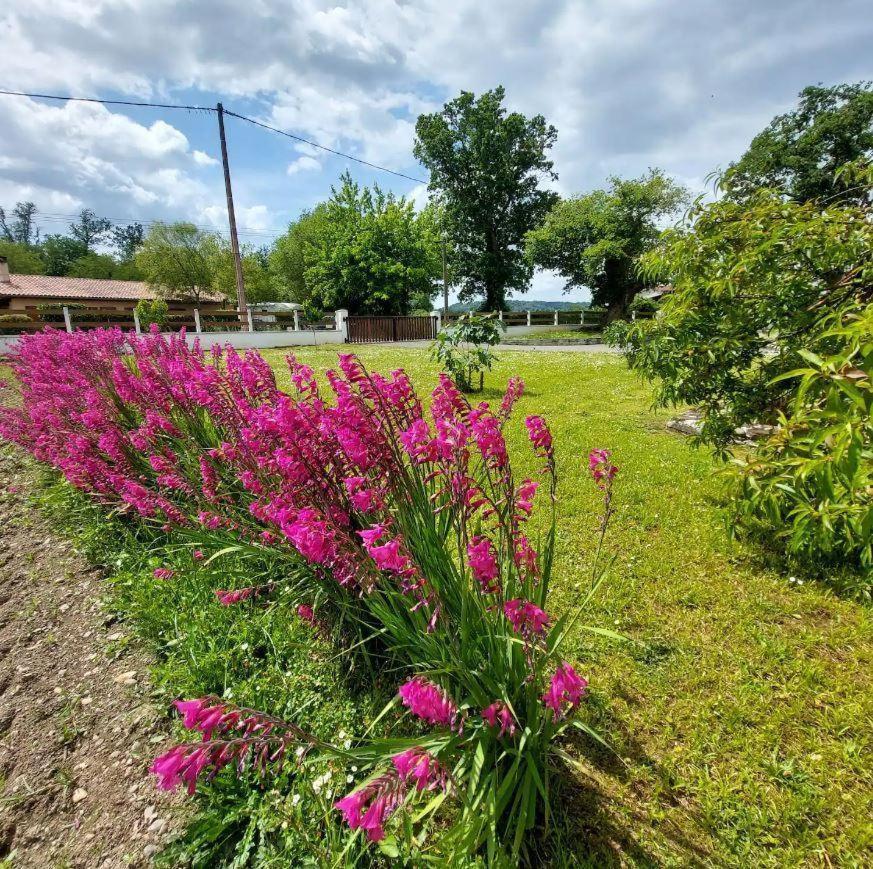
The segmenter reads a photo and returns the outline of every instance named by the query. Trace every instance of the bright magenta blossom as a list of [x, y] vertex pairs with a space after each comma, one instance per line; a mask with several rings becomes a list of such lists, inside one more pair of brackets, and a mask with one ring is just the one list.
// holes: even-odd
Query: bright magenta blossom
[[611, 462], [611, 451], [607, 449], [598, 449], [590, 451], [588, 462], [590, 471], [596, 484], [600, 488], [604, 488], [610, 484], [618, 472], [618, 468]]
[[551, 456], [553, 446], [551, 433], [542, 416], [536, 415], [530, 415], [525, 420], [525, 424], [527, 428], [531, 442], [538, 454], [545, 457]]
[[162, 580], [167, 580], [173, 578], [175, 574], [173, 570], [169, 568], [165, 568], [156, 568], [153, 572], [154, 578]]
[[584, 677], [580, 677], [567, 662], [561, 662], [552, 678], [549, 686], [542, 698], [544, 705], [550, 709], [555, 719], [561, 718], [569, 710], [578, 705], [585, 693], [588, 683]]
[[504, 602], [504, 613], [516, 632], [526, 637], [542, 634], [550, 623], [550, 618], [546, 612], [531, 602], [518, 599], [514, 599]]
[[468, 563], [474, 577], [479, 583], [484, 593], [495, 593], [500, 590], [499, 571], [496, 555], [493, 545], [489, 539], [483, 536], [477, 536], [472, 538], [467, 547]]
[[392, 757], [392, 761], [401, 781], [405, 782], [411, 779], [415, 779], [417, 791], [432, 790], [438, 787], [444, 788], [447, 780], [447, 771], [432, 754], [420, 748], [413, 748]]
[[482, 710], [482, 718], [493, 728], [499, 728], [498, 736], [501, 738], [507, 733], [511, 738], [516, 732], [516, 727], [511, 713], [507, 705], [501, 701], [496, 701]]
[[456, 706], [441, 688], [423, 677], [416, 677], [401, 686], [398, 692], [404, 705], [415, 715], [431, 724], [454, 729], [457, 724], [458, 710]]

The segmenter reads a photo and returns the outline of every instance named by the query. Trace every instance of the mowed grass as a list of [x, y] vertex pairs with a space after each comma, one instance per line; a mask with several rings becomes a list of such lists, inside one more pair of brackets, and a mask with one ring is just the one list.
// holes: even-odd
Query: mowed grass
[[[554, 616], [572, 608], [589, 583], [600, 498], [583, 467], [589, 448], [609, 447], [621, 469], [616, 488], [617, 508], [606, 546], [615, 559], [611, 575], [582, 621], [622, 633], [630, 642], [616, 644], [580, 631], [568, 654], [590, 680], [595, 722], [616, 750], [617, 757], [582, 742], [571, 747], [580, 764], [572, 787], [560, 793], [573, 818], [560, 850], [568, 865], [632, 865], [837, 866], [870, 865], [872, 840], [870, 738], [873, 660], [870, 611], [858, 603], [837, 597], [822, 584], [793, 582], [789, 576], [762, 566], [752, 552], [729, 542], [720, 502], [721, 487], [712, 458], [663, 428], [667, 413], [650, 410], [650, 392], [615, 355], [505, 352], [486, 381], [485, 400], [498, 400], [510, 374], [523, 376], [527, 388], [506, 431], [517, 473], [537, 473], [522, 424], [525, 414], [543, 413], [554, 432], [560, 471], [558, 545], [552, 608]], [[404, 367], [422, 393], [432, 389], [438, 372], [422, 350], [361, 346], [358, 355], [374, 371]], [[297, 356], [321, 373], [336, 364], [336, 348], [298, 348]], [[287, 387], [288, 376], [281, 351], [265, 353]]]
[[596, 331], [584, 330], [578, 327], [573, 328], [564, 327], [546, 331], [522, 335], [504, 336], [503, 341], [514, 344], [547, 344], [557, 342], [565, 343], [572, 342], [578, 342], [595, 339], [600, 339], [600, 333]]

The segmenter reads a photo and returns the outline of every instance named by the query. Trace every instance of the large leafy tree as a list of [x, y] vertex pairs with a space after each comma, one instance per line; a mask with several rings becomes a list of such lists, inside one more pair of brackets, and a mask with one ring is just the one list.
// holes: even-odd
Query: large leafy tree
[[308, 246], [316, 246], [326, 233], [326, 204], [322, 203], [310, 211], [305, 212], [289, 226], [287, 232], [277, 238], [269, 254], [268, 263], [269, 272], [277, 293], [278, 298], [296, 302], [315, 313], [314, 296], [315, 289], [306, 277], [306, 269], [312, 258], [307, 259]]
[[[212, 292], [221, 256], [222, 242], [216, 234], [204, 232], [192, 224], [183, 222], [169, 224], [157, 223], [152, 226], [135, 256], [135, 262], [143, 277], [161, 296], [179, 298], [197, 304], [205, 294]], [[225, 295], [229, 294], [229, 288], [225, 288]]]
[[623, 316], [634, 297], [646, 284], [638, 269], [639, 257], [654, 246], [660, 234], [659, 221], [677, 210], [687, 199], [686, 190], [658, 170], [652, 170], [640, 179], [627, 180], [611, 177], [609, 187], [555, 203], [540, 226], [526, 235], [526, 256], [531, 264], [560, 272], [566, 279], [566, 290], [576, 287], [590, 287], [594, 304], [608, 307], [610, 321]]
[[111, 234], [113, 244], [120, 260], [126, 262], [131, 261], [144, 240], [144, 230], [141, 223], [132, 223], [127, 225], [113, 227]]
[[33, 202], [23, 201], [16, 204], [9, 217], [1, 206], [0, 209], [0, 239], [10, 242], [28, 246], [38, 243], [39, 237], [39, 232], [36, 222], [37, 207]]
[[0, 239], [0, 256], [5, 256], [8, 261], [8, 269], [15, 274], [44, 274], [45, 266], [38, 250], [34, 247], [19, 243], [12, 242]]
[[67, 274], [72, 263], [86, 255], [88, 251], [84, 244], [74, 238], [67, 236], [55, 234], [45, 236], [39, 247], [40, 254], [44, 263], [45, 273], [52, 276], [62, 276]]
[[417, 121], [414, 154], [430, 171], [430, 188], [444, 205], [446, 229], [453, 249], [453, 269], [462, 301], [484, 296], [484, 310], [505, 309], [507, 292], [526, 292], [533, 270], [523, 251], [524, 234], [536, 227], [557, 199], [556, 194], [541, 187], [542, 180], [558, 178], [546, 153], [554, 143], [558, 132], [540, 114], [530, 118], [516, 112], [508, 113], [503, 105], [505, 90], [501, 86], [476, 98], [473, 93], [463, 92], [437, 113], [421, 115]]
[[92, 210], [86, 208], [81, 211], [78, 220], [70, 225], [70, 231], [72, 238], [82, 244], [87, 252], [92, 250], [94, 246], [104, 241], [112, 230], [112, 222], [105, 218], [97, 217]]
[[746, 153], [726, 171], [725, 186], [731, 198], [741, 200], [753, 197], [759, 187], [772, 187], [798, 202], [827, 197], [834, 197], [857, 203], [870, 194], [863, 186], [850, 186], [839, 182], [838, 168], [859, 159], [873, 159], [873, 88], [869, 81], [856, 84], [844, 84], [833, 87], [811, 86], [801, 91], [797, 108], [773, 119], [766, 129], [755, 137]]
[[379, 187], [361, 188], [347, 173], [342, 176], [339, 188], [334, 188], [317, 223], [318, 233], [304, 240], [305, 282], [311, 306], [325, 310], [345, 308], [354, 313], [381, 314], [407, 314], [422, 297], [431, 298], [436, 290], [435, 280], [440, 273], [439, 256], [439, 240], [432, 231], [432, 222], [420, 219], [411, 202], [382, 191]]

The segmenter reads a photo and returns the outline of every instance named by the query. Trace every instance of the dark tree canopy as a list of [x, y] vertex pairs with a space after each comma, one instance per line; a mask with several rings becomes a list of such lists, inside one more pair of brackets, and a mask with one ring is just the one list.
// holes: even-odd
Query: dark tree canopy
[[797, 109], [773, 119], [766, 129], [755, 137], [746, 153], [725, 174], [724, 184], [731, 198], [741, 201], [750, 198], [760, 187], [772, 187], [799, 202], [831, 196], [859, 204], [869, 194], [861, 187], [852, 189], [840, 184], [837, 175], [839, 169], [850, 162], [873, 159], [873, 87], [869, 81], [856, 84], [844, 84], [833, 87], [811, 86], [800, 92]]
[[143, 244], [144, 238], [144, 232], [142, 224], [138, 223], [134, 223], [124, 226], [115, 226], [112, 230], [112, 240], [119, 257], [123, 261], [131, 261], [139, 247]]
[[540, 115], [529, 118], [503, 108], [504, 88], [498, 87], [477, 97], [468, 91], [445, 105], [443, 111], [418, 117], [414, 154], [430, 171], [430, 190], [437, 194], [444, 207], [446, 230], [453, 250], [452, 269], [459, 284], [461, 301], [484, 295], [484, 310], [505, 309], [507, 291], [526, 292], [534, 268], [524, 256], [523, 245], [525, 234], [538, 225], [558, 196], [540, 187], [541, 180], [558, 178], [546, 153], [554, 143], [558, 132]]
[[89, 251], [97, 244], [103, 241], [112, 229], [112, 223], [107, 218], [98, 218], [92, 210], [86, 208], [81, 211], [77, 222], [70, 224], [70, 232], [73, 238], [79, 242]]
[[528, 233], [526, 239], [526, 254], [531, 265], [556, 270], [567, 279], [566, 290], [576, 287], [590, 287], [594, 305], [608, 307], [610, 320], [624, 315], [634, 297], [646, 285], [638, 269], [638, 258], [654, 246], [660, 234], [658, 220], [676, 211], [687, 199], [687, 191], [659, 170], [650, 170], [648, 174], [638, 179], [625, 180], [615, 177], [610, 179], [610, 187], [556, 203], [540, 226]]
[[0, 209], [0, 239], [13, 243], [24, 245], [32, 245], [39, 242], [39, 232], [35, 220], [37, 208], [33, 202], [23, 201], [16, 204], [9, 217], [1, 206]]

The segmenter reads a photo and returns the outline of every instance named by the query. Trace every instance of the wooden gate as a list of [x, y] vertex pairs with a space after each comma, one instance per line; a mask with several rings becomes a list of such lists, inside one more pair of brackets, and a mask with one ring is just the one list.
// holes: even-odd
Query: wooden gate
[[433, 340], [436, 336], [436, 317], [426, 316], [351, 316], [347, 318], [348, 334], [348, 343], [376, 343], [421, 340]]

